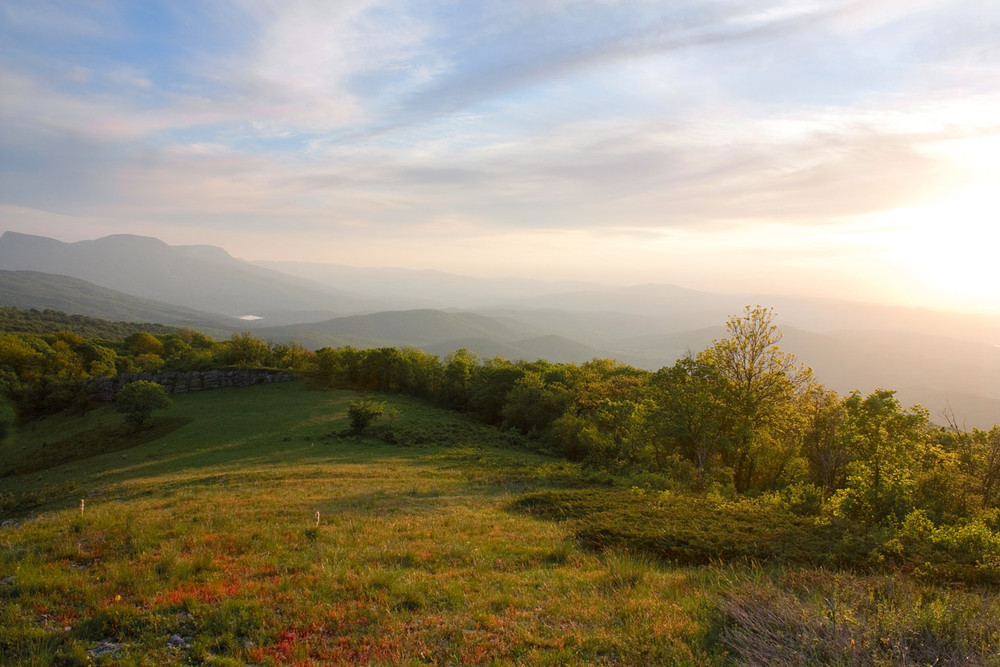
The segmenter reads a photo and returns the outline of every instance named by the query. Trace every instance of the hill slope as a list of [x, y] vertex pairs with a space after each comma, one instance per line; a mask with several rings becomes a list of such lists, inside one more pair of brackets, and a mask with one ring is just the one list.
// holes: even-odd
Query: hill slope
[[[755, 557], [719, 558], [718, 552], [827, 550], [824, 529], [804, 517], [789, 517], [756, 500], [744, 503], [596, 485], [580, 466], [523, 450], [523, 440], [413, 400], [385, 397], [399, 413], [392, 428], [411, 445], [391, 445], [374, 437], [339, 437], [353, 392], [308, 392], [297, 382], [176, 396], [170, 415], [174, 428], [128, 449], [102, 452], [27, 474], [0, 477], [4, 524], [0, 544], [0, 663], [15, 665], [86, 664], [472, 664], [624, 665], [853, 664], [859, 657], [890, 665], [902, 654], [921, 664], [995, 664], [1000, 603], [995, 587], [936, 584], [901, 571], [855, 575], [829, 566], [760, 567]], [[62, 415], [19, 430], [0, 447], [3, 456], [27, 456], [111, 432], [122, 418], [108, 405], [82, 417]], [[710, 565], [678, 567], [639, 550], [600, 548], [594, 536], [625, 537], [681, 555], [708, 555]], [[838, 623], [830, 622], [830, 600], [836, 600]]]
[[241, 322], [232, 318], [226, 318], [150, 299], [146, 299], [95, 285], [84, 280], [58, 275], [29, 271], [16, 271], [0, 270], [0, 305], [13, 306], [23, 309], [54, 310], [67, 313], [115, 321], [147, 322], [231, 331], [239, 329]]
[[451, 312], [427, 309], [389, 311], [331, 319], [326, 321], [272, 328], [261, 329], [260, 334], [281, 340], [292, 339], [301, 341], [302, 334], [320, 334], [337, 337], [349, 336], [354, 338], [387, 341], [416, 346], [434, 344], [460, 338], [483, 338], [504, 342], [529, 337], [536, 332], [526, 326], [471, 313]]
[[36, 271], [74, 277], [108, 288], [193, 309], [235, 317], [255, 315], [280, 323], [318, 319], [334, 314], [364, 310], [363, 303], [345, 292], [270, 270], [233, 258], [220, 248], [208, 246], [170, 246], [154, 238], [126, 235], [114, 235], [95, 240], [66, 243], [44, 237], [8, 232], [0, 238], [0, 269]]

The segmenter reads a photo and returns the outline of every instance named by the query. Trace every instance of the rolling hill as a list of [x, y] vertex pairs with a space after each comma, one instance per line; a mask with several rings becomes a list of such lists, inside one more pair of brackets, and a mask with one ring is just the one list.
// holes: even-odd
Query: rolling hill
[[489, 341], [489, 344], [505, 344], [535, 336], [539, 333], [527, 326], [470, 313], [423, 309], [403, 311], [390, 311], [337, 318], [321, 322], [260, 329], [258, 334], [279, 341], [295, 340], [309, 347], [316, 347], [315, 343], [334, 344], [326, 341], [370, 341], [364, 346], [407, 345], [423, 348], [461, 340]]
[[[581, 362], [596, 357], [611, 357], [639, 367], [655, 370], [704, 347], [723, 334], [722, 323], [750, 303], [774, 307], [786, 338], [782, 345], [816, 370], [817, 379], [840, 392], [894, 387], [905, 403], [921, 402], [936, 416], [949, 407], [972, 426], [1000, 423], [1000, 313], [939, 313], [922, 309], [783, 295], [717, 294], [657, 283], [624, 287], [552, 281], [480, 279], [434, 271], [350, 267], [292, 262], [256, 264], [239, 260], [213, 246], [170, 246], [155, 239], [121, 235], [73, 244], [8, 231], [0, 239], [0, 269], [6, 269], [7, 303], [24, 308], [50, 308], [113, 319], [133, 319], [205, 327], [206, 317], [214, 317], [212, 329], [250, 330], [279, 343], [295, 340], [313, 349], [326, 346], [413, 346], [441, 355], [462, 347], [486, 357]], [[97, 284], [88, 286], [25, 271], [64, 273]], [[258, 315], [262, 320], [231, 322], [240, 315]], [[101, 294], [98, 286], [118, 290]]]
[[170, 246], [155, 238], [127, 235], [114, 235], [91, 241], [65, 243], [52, 239], [7, 231], [0, 238], [0, 269], [34, 271], [74, 277], [107, 288], [196, 310], [218, 313], [229, 317], [258, 316], [276, 325], [329, 318], [330, 316], [365, 311], [364, 303], [346, 292], [270, 270], [233, 258], [220, 248], [208, 246]]
[[13, 306], [23, 309], [53, 310], [114, 321], [146, 322], [190, 327], [207, 331], [232, 332], [240, 329], [241, 321], [183, 307], [134, 296], [106, 288], [78, 279], [65, 276], [29, 271], [14, 271], [0, 270], [0, 305]]

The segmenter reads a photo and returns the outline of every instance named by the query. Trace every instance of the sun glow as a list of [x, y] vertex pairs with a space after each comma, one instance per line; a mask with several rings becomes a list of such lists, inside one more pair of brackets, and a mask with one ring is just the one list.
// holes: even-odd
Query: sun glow
[[877, 219], [886, 226], [883, 238], [886, 244], [884, 258], [913, 279], [914, 301], [932, 303], [949, 309], [1000, 308], [1000, 263], [998, 257], [1000, 246], [1000, 226], [998, 218], [998, 195], [995, 189], [981, 183], [933, 204], [881, 214]]
[[880, 247], [879, 256], [886, 264], [886, 268], [905, 280], [907, 293], [900, 296], [912, 304], [959, 310], [990, 309], [1000, 310], [1000, 147], [1000, 134], [943, 142], [930, 149], [934, 158], [949, 162], [962, 185], [930, 203], [885, 212], [868, 217], [866, 234], [871, 242]]

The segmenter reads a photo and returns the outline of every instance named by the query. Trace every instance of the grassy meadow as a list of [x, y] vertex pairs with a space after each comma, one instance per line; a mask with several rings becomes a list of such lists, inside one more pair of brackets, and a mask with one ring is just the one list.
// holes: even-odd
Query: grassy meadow
[[[368, 437], [345, 434], [351, 392], [312, 392], [298, 382], [182, 395], [140, 435], [123, 435], [122, 418], [109, 406], [78, 416], [62, 415], [23, 425], [0, 449], [0, 486], [4, 523], [0, 531], [0, 663], [21, 665], [128, 664], [621, 665], [684, 664], [1000, 664], [1000, 598], [995, 587], [936, 583], [913, 573], [851, 572], [811, 555], [809, 544], [834, 538], [815, 526], [795, 524], [780, 535], [723, 521], [702, 530], [678, 508], [720, 516], [710, 505], [593, 478], [584, 468], [531, 450], [518, 438], [411, 399], [381, 396], [400, 413]], [[783, 560], [773, 544], [801, 545], [803, 554]], [[638, 524], [653, 526], [658, 536], [629, 538]]]

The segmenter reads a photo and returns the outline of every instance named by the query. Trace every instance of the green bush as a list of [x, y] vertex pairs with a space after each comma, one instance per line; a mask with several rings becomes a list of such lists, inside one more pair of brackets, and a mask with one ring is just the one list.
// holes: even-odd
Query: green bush
[[163, 386], [153, 382], [140, 380], [127, 385], [120, 390], [116, 398], [116, 411], [125, 414], [126, 422], [135, 430], [139, 430], [154, 410], [167, 408], [172, 404]]
[[348, 409], [348, 415], [350, 419], [351, 428], [356, 431], [360, 431], [368, 427], [377, 418], [382, 415], [385, 408], [385, 403], [368, 399], [363, 399], [350, 402]]

